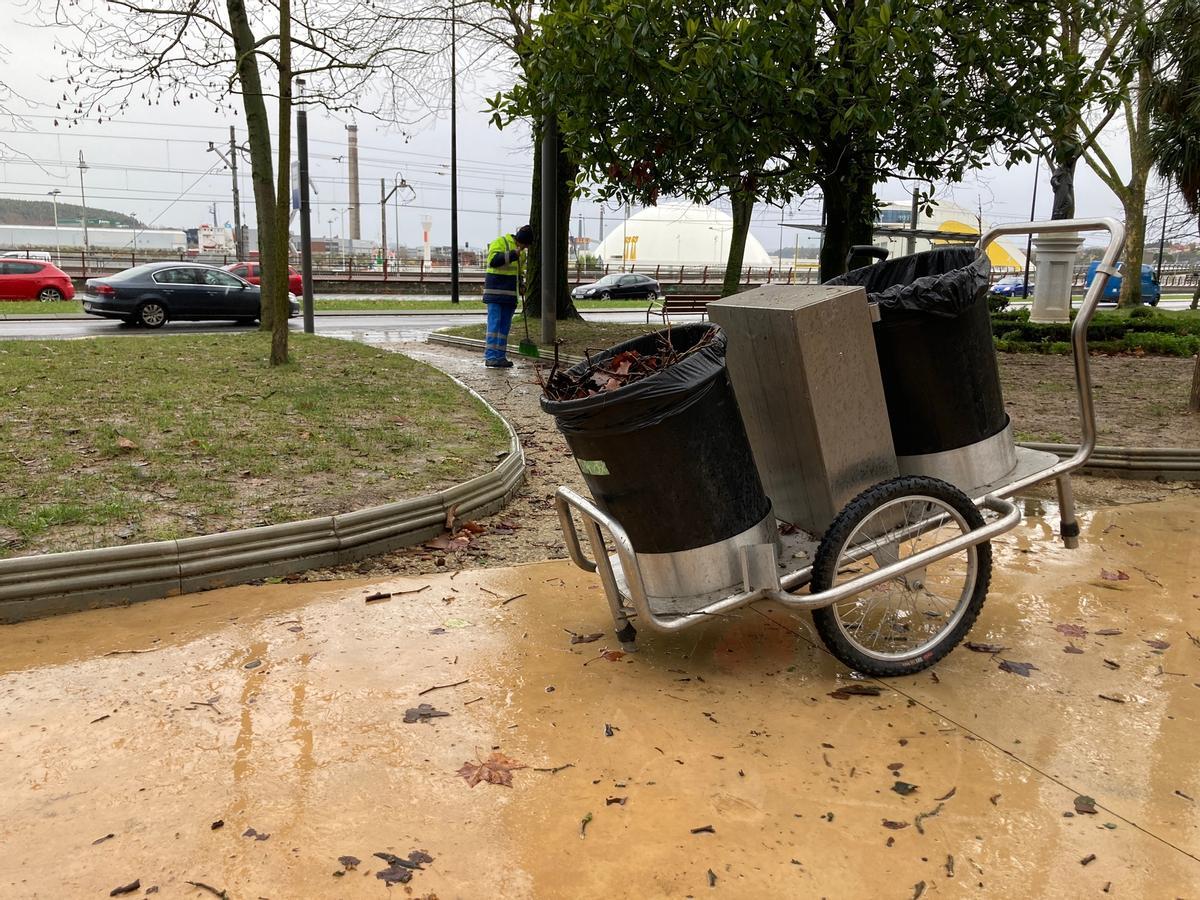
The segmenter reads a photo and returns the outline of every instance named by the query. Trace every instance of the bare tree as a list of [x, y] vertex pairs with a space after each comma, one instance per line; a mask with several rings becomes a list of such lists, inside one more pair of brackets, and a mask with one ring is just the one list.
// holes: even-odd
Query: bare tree
[[[261, 314], [262, 328], [271, 332], [271, 365], [288, 361], [288, 273], [291, 131], [294, 80], [303, 78], [308, 83], [303, 102], [337, 110], [376, 114], [399, 107], [393, 101], [413, 88], [426, 68], [416, 63], [428, 52], [427, 22], [445, 18], [439, 10], [412, 0], [412, 6], [382, 14], [367, 0], [248, 0], [58, 0], [51, 22], [67, 30], [64, 47], [71, 55], [63, 98], [67, 119], [111, 118], [136, 105], [210, 101], [216, 110], [234, 111], [237, 97], [245, 117], [263, 272]], [[276, 118], [273, 143], [270, 105]]]

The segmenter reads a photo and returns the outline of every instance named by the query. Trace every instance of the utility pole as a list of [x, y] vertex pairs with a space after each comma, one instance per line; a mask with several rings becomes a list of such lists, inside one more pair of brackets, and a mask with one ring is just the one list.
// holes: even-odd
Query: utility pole
[[1163, 215], [1158, 252], [1155, 279], [1161, 283], [1161, 270], [1162, 270], [1166, 228], [1168, 215], [1171, 190], [1171, 183], [1167, 182], [1166, 195], [1165, 194]]
[[359, 188], [359, 162], [357, 128], [357, 124], [351, 124], [346, 126], [348, 141], [348, 174], [349, 182], [348, 201], [347, 205], [350, 211], [349, 238], [353, 241], [361, 239], [361, 228]]
[[381, 244], [380, 242], [381, 252], [383, 277], [386, 282], [388, 275], [388, 250], [386, 232], [386, 204], [389, 196], [386, 192], [385, 179], [381, 178], [380, 182]]
[[[239, 188], [237, 166], [237, 150], [234, 126], [230, 126], [230, 142], [229, 146], [232, 187], [235, 254], [239, 261], [246, 259], [241, 223]], [[303, 111], [299, 114], [303, 116]]]
[[[1023, 292], [1023, 299], [1029, 299], [1029, 287], [1030, 261], [1032, 246], [1032, 232], [1027, 236], [1026, 261], [1024, 269]], [[1038, 176], [1040, 172], [1040, 155], [1036, 158], [1035, 169], [1035, 174], [1030, 216], [1030, 221], [1036, 221], [1036, 204], [1038, 181]]]
[[55, 189], [48, 192], [48, 195], [52, 196], [56, 245], [55, 258], [56, 264], [61, 264], [61, 255], [59, 229], [59, 223], [57, 207], [58, 196], [61, 194], [61, 190]]
[[541, 341], [543, 345], [554, 345], [556, 340], [556, 319], [559, 288], [557, 205], [557, 126], [555, 116], [551, 114], [544, 119], [542, 134], [541, 182], [540, 265], [541, 291]]
[[603, 231], [604, 225], [604, 207], [602, 204], [599, 211], [598, 248], [604, 237]]
[[910, 219], [910, 223], [911, 231], [907, 240], [907, 255], [912, 255], [916, 253], [916, 234], [919, 218], [919, 190], [914, 188], [912, 192]]
[[497, 202], [497, 211], [496, 234], [499, 235], [504, 234], [502, 215], [502, 202], [504, 195], [504, 190], [496, 190], [495, 194]]
[[451, 132], [451, 303], [459, 304], [458, 206], [457, 185], [457, 121], [456, 52], [456, 0], [451, 0], [451, 109], [450, 114]]
[[[298, 168], [300, 199], [300, 227], [303, 324], [305, 334], [315, 332], [312, 272], [311, 232], [309, 190], [309, 171], [307, 121], [306, 108], [303, 103], [305, 79], [297, 79], [301, 103], [298, 107], [297, 116], [297, 134]], [[237, 202], [235, 198], [235, 222], [237, 221]], [[236, 199], [236, 175], [235, 177], [235, 197]], [[231, 155], [236, 156], [231, 147]]]
[[218, 228], [218, 216], [217, 205], [215, 201], [211, 205], [211, 210], [213, 219], [214, 233]]
[[80, 185], [82, 216], [82, 223], [84, 246], [83, 275], [86, 279], [87, 273], [87, 256], [90, 251], [90, 247], [87, 218], [87, 208], [84, 183], [84, 174], [88, 168], [84, 158], [84, 153], [80, 149], [78, 166], [80, 174]]

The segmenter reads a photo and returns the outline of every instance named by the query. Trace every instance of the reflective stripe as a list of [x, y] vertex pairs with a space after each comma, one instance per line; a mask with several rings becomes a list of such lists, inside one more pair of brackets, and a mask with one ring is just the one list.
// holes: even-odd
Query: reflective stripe
[[513, 296], [514, 297], [518, 296], [518, 291], [505, 289], [485, 287], [485, 293], [491, 295]]

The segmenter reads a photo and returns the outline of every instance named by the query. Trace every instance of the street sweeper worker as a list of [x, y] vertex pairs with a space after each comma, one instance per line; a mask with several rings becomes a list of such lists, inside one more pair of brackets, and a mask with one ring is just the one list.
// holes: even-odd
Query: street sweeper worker
[[487, 308], [487, 327], [485, 357], [485, 366], [492, 368], [508, 368], [514, 364], [507, 358], [507, 342], [512, 320], [521, 290], [523, 253], [532, 245], [534, 235], [531, 225], [525, 224], [513, 234], [503, 234], [489, 244], [486, 254], [486, 267], [483, 298]]

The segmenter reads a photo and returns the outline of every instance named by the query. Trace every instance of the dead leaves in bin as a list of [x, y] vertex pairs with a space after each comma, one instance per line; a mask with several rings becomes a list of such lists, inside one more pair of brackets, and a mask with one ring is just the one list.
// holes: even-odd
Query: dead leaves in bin
[[679, 363], [691, 355], [708, 347], [717, 336], [716, 327], [709, 329], [698, 342], [686, 351], [680, 352], [674, 348], [669, 329], [657, 335], [658, 345], [656, 352], [647, 354], [634, 350], [623, 351], [603, 363], [595, 362], [585, 353], [587, 364], [580, 374], [558, 369], [557, 348], [555, 361], [544, 381], [539, 368], [538, 377], [547, 398], [558, 402], [580, 399], [612, 391], [641, 380]]
[[512, 787], [512, 774], [515, 770], [526, 768], [526, 766], [498, 751], [493, 751], [485, 760], [467, 761], [456, 773], [465, 779], [469, 787], [473, 787], [481, 782]]

